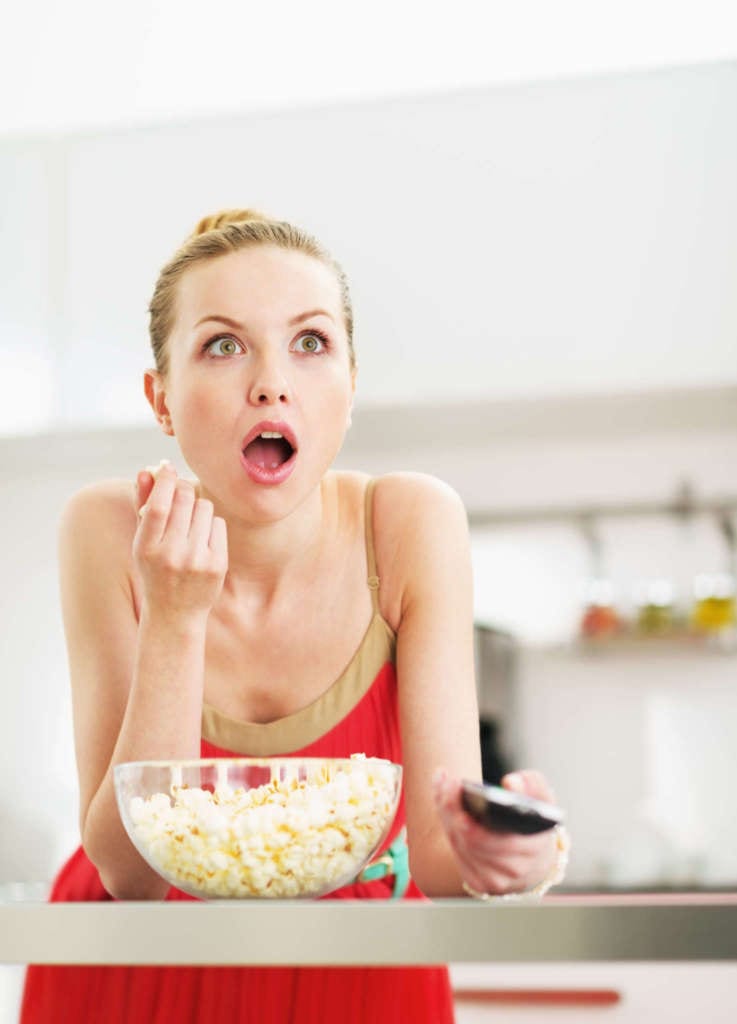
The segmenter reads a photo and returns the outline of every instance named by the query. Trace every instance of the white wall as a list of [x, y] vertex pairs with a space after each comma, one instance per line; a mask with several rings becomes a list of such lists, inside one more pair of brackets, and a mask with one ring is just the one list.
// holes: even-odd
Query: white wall
[[[595, 6], [585, 0], [516, 0], [455, 0], [452, 9], [411, 0], [345, 4], [342, 0], [314, 0], [308, 5], [292, 0], [280, 6], [221, 0], [204, 11], [198, 0], [133, 0], [114, 12], [91, 0], [67, 0], [62, 8], [52, 0], [38, 0], [32, 7], [15, 7], [7, 27], [8, 43], [0, 69], [0, 134], [68, 131], [82, 127], [149, 122], [153, 119], [314, 105], [328, 102], [442, 91], [458, 88], [729, 59], [737, 56], [737, 32], [728, 0], [599, 0]], [[203, 46], [203, 39], [230, 43], [227, 59], [218, 45]]]
[[55, 247], [59, 234], [59, 218], [63, 216], [64, 202], [58, 203], [56, 152], [53, 146], [38, 142], [0, 148], [0, 191], [4, 197], [13, 197], [0, 205], [0, 434], [31, 431], [41, 428], [53, 419], [58, 380], [55, 375], [56, 348], [60, 337], [52, 278], [57, 255]]
[[[0, 273], [8, 294], [0, 315], [0, 350], [33, 373], [40, 353], [54, 366], [56, 393], [45, 423], [101, 425], [147, 422], [147, 409], [132, 397], [139, 393], [141, 368], [147, 363], [146, 304], [159, 266], [202, 213], [232, 204], [252, 204], [313, 229], [342, 260], [353, 282], [362, 403], [415, 402], [724, 383], [737, 381], [737, 295], [733, 279], [737, 242], [737, 63], [464, 92], [431, 98], [394, 100], [188, 123], [175, 126], [62, 137], [46, 145], [7, 141], [0, 146], [0, 187], [14, 198], [0, 250]], [[28, 402], [22, 402], [14, 424], [7, 410], [4, 430], [29, 429]], [[33, 341], [17, 355], [18, 337]]]

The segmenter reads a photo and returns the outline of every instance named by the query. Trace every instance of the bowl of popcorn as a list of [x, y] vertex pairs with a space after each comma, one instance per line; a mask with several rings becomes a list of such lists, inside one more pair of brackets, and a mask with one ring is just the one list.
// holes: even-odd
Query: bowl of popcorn
[[132, 842], [148, 864], [173, 886], [201, 899], [317, 898], [350, 883], [370, 861], [388, 834], [399, 802], [402, 767], [384, 759], [354, 755], [349, 758], [225, 758], [206, 760], [130, 762], [114, 766], [115, 791], [122, 821]]

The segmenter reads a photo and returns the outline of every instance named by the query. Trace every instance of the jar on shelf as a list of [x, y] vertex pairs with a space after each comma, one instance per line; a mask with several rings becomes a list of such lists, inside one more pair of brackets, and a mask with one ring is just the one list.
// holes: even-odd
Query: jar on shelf
[[590, 582], [587, 588], [586, 599], [586, 605], [579, 624], [579, 632], [582, 638], [589, 640], [610, 638], [622, 633], [623, 623], [620, 615], [615, 606], [615, 593], [613, 584], [607, 579], [595, 579]]
[[694, 602], [691, 614], [691, 625], [696, 632], [711, 637], [732, 641], [737, 633], [737, 619], [735, 603], [735, 577], [728, 573], [698, 574], [694, 581]]
[[637, 609], [635, 622], [638, 633], [647, 636], [660, 636], [672, 633], [677, 628], [677, 620], [675, 604], [675, 587], [671, 581], [664, 579], [657, 579], [641, 584], [636, 590], [636, 598]]
[[699, 574], [694, 581], [694, 604], [692, 614], [692, 622], [696, 628], [705, 632], [717, 631], [735, 625], [735, 585], [734, 578], [724, 572], [720, 574]]

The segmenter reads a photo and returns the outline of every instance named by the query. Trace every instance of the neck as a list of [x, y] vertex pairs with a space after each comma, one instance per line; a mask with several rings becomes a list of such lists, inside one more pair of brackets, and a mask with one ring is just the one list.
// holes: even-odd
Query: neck
[[[226, 514], [215, 504], [215, 514], [226, 518], [228, 539], [228, 569], [222, 590], [226, 597], [245, 599], [263, 606], [270, 604], [284, 587], [291, 587], [297, 577], [311, 577], [322, 552], [327, 537], [335, 534], [336, 528], [334, 504], [327, 496], [327, 487], [324, 480], [307, 498], [303, 503], [286, 517], [275, 522], [255, 524]], [[203, 496], [215, 500], [201, 484], [198, 491]]]

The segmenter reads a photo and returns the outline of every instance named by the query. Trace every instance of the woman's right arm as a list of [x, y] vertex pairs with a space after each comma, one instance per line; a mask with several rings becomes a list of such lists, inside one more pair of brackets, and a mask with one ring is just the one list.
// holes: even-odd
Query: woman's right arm
[[[161, 899], [169, 885], [146, 864], [127, 837], [116, 805], [112, 766], [127, 761], [199, 757], [207, 618], [221, 588], [227, 562], [225, 523], [212, 516], [212, 503], [196, 500], [191, 483], [177, 480], [175, 470], [169, 470], [157, 480], [141, 522], [117, 484], [93, 485], [75, 494], [65, 507], [59, 530], [61, 600], [72, 685], [76, 752], [80, 786], [80, 824], [84, 849], [98, 869], [105, 889], [119, 899]], [[130, 584], [130, 551], [132, 536], [134, 558], [143, 581], [143, 602], [137, 622]]]

